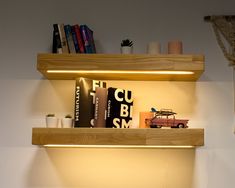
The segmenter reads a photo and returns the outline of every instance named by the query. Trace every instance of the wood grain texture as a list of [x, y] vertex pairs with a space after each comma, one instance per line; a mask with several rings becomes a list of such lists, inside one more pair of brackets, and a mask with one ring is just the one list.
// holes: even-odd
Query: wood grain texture
[[130, 145], [153, 146], [165, 146], [163, 145], [172, 146], [204, 146], [204, 129], [122, 129], [100, 128], [33, 128], [32, 133], [32, 144], [35, 145], [58, 144], [71, 145]]
[[[138, 54], [103, 54], [38, 54], [37, 61], [37, 68], [46, 78], [51, 79], [74, 79], [80, 76], [96, 79], [103, 80], [153, 80], [186, 81], [196, 81], [204, 71], [204, 55], [175, 55], [171, 54], [167, 55], [160, 55]], [[195, 73], [192, 75], [165, 75], [147, 74], [117, 74], [96, 74], [60, 73], [47, 73], [47, 70], [114, 70], [119, 70], [146, 71], [191, 71]]]

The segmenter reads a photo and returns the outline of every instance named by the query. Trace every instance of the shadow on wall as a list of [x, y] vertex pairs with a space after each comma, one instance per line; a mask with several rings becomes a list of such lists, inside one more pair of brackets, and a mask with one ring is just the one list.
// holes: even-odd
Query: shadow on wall
[[40, 80], [37, 87], [32, 95], [31, 102], [31, 108], [33, 113], [36, 114], [44, 114], [44, 115], [48, 113], [72, 113], [73, 115], [74, 105], [74, 101], [75, 81], [73, 80]]
[[52, 148], [48, 149], [40, 148], [36, 154], [27, 175], [27, 183], [26, 187], [58, 187], [103, 188], [118, 188], [122, 187], [137, 188], [143, 187], [154, 188], [158, 187], [171, 188], [187, 188], [192, 187], [192, 181], [194, 168], [195, 154], [195, 149], [101, 149], [81, 148], [83, 149], [67, 148]]

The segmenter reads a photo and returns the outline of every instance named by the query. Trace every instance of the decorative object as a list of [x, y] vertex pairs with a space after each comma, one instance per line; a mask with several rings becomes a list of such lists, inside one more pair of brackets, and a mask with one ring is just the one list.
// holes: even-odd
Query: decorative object
[[148, 42], [147, 49], [147, 53], [150, 54], [160, 54], [161, 52], [161, 50], [160, 43], [156, 42], [150, 42], [149, 44]]
[[122, 39], [121, 48], [121, 53], [124, 54], [132, 54], [133, 52], [133, 42], [131, 40], [127, 39], [123, 40]]
[[[234, 70], [235, 64], [235, 15], [221, 15], [217, 16], [213, 15], [211, 16], [205, 16], [204, 19], [205, 21], [210, 22], [211, 22], [216, 38], [217, 42], [221, 49], [225, 57], [229, 62], [229, 66], [232, 66], [233, 68], [233, 81], [235, 86], [235, 68]], [[223, 44], [226, 42], [228, 44]], [[234, 105], [234, 109], [235, 111], [235, 107]], [[235, 93], [234, 96], [235, 98]]]
[[149, 118], [145, 119], [146, 126], [150, 127], [151, 128], [171, 127], [172, 128], [188, 128], [187, 124], [189, 120], [187, 119], [176, 119], [175, 115], [177, 114], [170, 109], [163, 109], [159, 110], [159, 111], [154, 108], [151, 108], [151, 112], [155, 113], [153, 118]]
[[[224, 55], [230, 63], [229, 64], [230, 66], [234, 66], [235, 64], [235, 15], [221, 15], [217, 16], [213, 15], [214, 16], [205, 16], [204, 19], [205, 21], [213, 23], [212, 24], [212, 25], [216, 38], [217, 41]], [[229, 48], [226, 48], [223, 39], [225, 39], [229, 45]]]
[[183, 48], [182, 41], [177, 41], [179, 40], [175, 41], [172, 41], [168, 42], [168, 54], [182, 54], [183, 52]]
[[63, 118], [62, 118], [61, 122], [62, 128], [72, 128], [73, 126], [73, 120], [71, 115], [69, 114], [67, 115]]
[[49, 128], [53, 128], [54, 126], [54, 128], [58, 127], [58, 118], [54, 116], [56, 115], [54, 114], [47, 114], [46, 117], [46, 126]]

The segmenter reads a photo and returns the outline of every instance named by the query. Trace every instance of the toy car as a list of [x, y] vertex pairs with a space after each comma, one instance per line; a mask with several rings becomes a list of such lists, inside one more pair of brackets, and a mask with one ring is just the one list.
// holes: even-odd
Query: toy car
[[154, 112], [154, 117], [149, 119], [145, 119], [145, 124], [151, 128], [172, 127], [170, 128], [186, 128], [188, 127], [187, 124], [189, 120], [185, 119], [176, 119], [175, 116], [177, 114], [170, 109], [162, 109], [159, 111], [156, 110], [152, 108], [152, 112]]

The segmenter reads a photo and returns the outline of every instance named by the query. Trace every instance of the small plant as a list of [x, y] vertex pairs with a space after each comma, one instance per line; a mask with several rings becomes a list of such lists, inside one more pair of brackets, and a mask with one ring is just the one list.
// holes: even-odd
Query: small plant
[[68, 114], [64, 117], [67, 118], [71, 118], [73, 117], [69, 114]]
[[132, 47], [133, 46], [133, 42], [131, 40], [127, 39], [123, 40], [122, 39], [121, 47], [128, 46], [128, 47]]
[[55, 117], [55, 114], [47, 114], [46, 117]]

